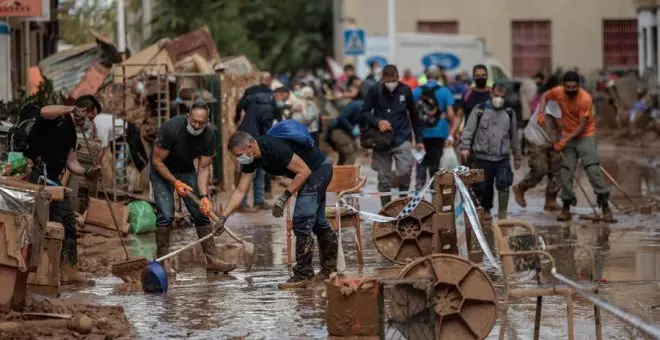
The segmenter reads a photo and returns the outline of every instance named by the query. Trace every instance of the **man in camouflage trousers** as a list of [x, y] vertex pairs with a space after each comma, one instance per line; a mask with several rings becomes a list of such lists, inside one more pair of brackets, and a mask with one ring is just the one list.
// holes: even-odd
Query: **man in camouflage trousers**
[[546, 146], [542, 146], [536, 145], [530, 142], [528, 148], [528, 163], [530, 170], [523, 180], [512, 188], [515, 200], [522, 207], [528, 206], [524, 196], [526, 191], [537, 186], [546, 175], [548, 178], [548, 183], [546, 189], [544, 211], [557, 211], [561, 208], [557, 202], [557, 197], [560, 190], [560, 181], [559, 174], [561, 162], [561, 155], [552, 149], [554, 144], [559, 138], [559, 130], [555, 119], [547, 119], [547, 123], [543, 129], [552, 141]]

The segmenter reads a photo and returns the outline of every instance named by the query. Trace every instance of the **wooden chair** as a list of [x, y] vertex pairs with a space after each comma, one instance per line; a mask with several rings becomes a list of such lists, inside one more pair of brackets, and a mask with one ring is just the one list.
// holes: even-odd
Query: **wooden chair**
[[[358, 193], [366, 183], [367, 178], [360, 179], [360, 165], [342, 165], [333, 167], [333, 177], [326, 192], [337, 193], [337, 200], [341, 199], [345, 195]], [[347, 228], [355, 228], [355, 233], [358, 259], [358, 263], [361, 267], [363, 263], [360, 222], [360, 215], [357, 213], [347, 208], [341, 208], [337, 215], [335, 203], [325, 207], [326, 216], [329, 221], [332, 228], [337, 231], [337, 217], [341, 218], [341, 223], [342, 229]], [[291, 209], [292, 203], [287, 206], [286, 226], [287, 248], [287, 263], [290, 269], [292, 266], [292, 234], [293, 226]], [[355, 198], [353, 202], [352, 206], [359, 210], [359, 199]]]
[[[504, 282], [503, 308], [499, 335], [499, 339], [503, 340], [507, 322], [508, 301], [510, 297], [537, 297], [534, 331], [534, 339], [539, 339], [541, 312], [543, 296], [565, 296], [567, 307], [568, 340], [574, 340], [574, 334], [572, 297], [575, 293], [574, 289], [566, 285], [557, 283], [553, 278], [550, 284], [541, 284], [541, 267], [539, 254], [546, 257], [554, 269], [555, 265], [554, 257], [546, 251], [570, 247], [579, 247], [587, 251], [591, 263], [590, 274], [590, 281], [581, 283], [592, 293], [598, 294], [598, 285], [593, 283], [594, 269], [593, 254], [589, 249], [581, 245], [556, 245], [546, 246], [545, 250], [541, 250], [538, 244], [538, 238], [535, 228], [527, 221], [512, 219], [494, 220], [492, 226], [495, 238], [498, 246]], [[535, 271], [536, 287], [530, 288], [512, 288], [509, 282], [510, 276], [523, 269], [530, 269]], [[594, 305], [596, 339], [602, 340], [602, 331], [599, 307]], [[524, 233], [519, 233], [520, 229]]]

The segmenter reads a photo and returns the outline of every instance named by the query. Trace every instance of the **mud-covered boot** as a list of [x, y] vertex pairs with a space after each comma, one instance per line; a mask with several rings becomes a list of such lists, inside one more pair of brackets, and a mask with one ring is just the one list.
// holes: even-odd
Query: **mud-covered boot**
[[560, 211], [561, 207], [557, 202], [557, 193], [548, 193], [545, 198], [544, 211], [549, 212]]
[[602, 218], [603, 222], [611, 223], [615, 223], [618, 222], [614, 219], [613, 214], [609, 206], [609, 193], [605, 194], [601, 194], [597, 195], [597, 202], [598, 206], [602, 209]]
[[[171, 226], [169, 227], [157, 227], [155, 232], [156, 250], [156, 257], [158, 258], [168, 254], [170, 246], [170, 240]], [[170, 260], [165, 260], [161, 262], [161, 263], [168, 277], [172, 278], [176, 277], [176, 272], [170, 263]]]
[[557, 218], [558, 221], [563, 222], [568, 221], [572, 219], [572, 215], [570, 211], [571, 202], [569, 201], [565, 201], [564, 200], [562, 209], [560, 213]]
[[498, 191], [498, 218], [499, 220], [503, 220], [507, 218], [508, 205], [509, 199], [509, 190], [507, 189], [508, 190]]
[[311, 235], [296, 235], [296, 264], [293, 269], [293, 276], [284, 283], [278, 283], [278, 289], [300, 288], [304, 288], [311, 283], [314, 276], [312, 261], [314, 243]]
[[512, 190], [514, 194], [514, 199], [518, 205], [522, 207], [526, 207], [527, 205], [526, 201], [524, 196], [526, 191], [526, 188], [525, 188], [519, 184], [517, 184], [512, 187]]
[[95, 281], [85, 278], [79, 271], [76, 265], [70, 266], [72, 265], [64, 264], [61, 267], [60, 280], [61, 284], [66, 285], [94, 285]]
[[[206, 271], [214, 273], [222, 273], [226, 274], [231, 271], [237, 268], [237, 265], [225, 262], [219, 258], [217, 252], [216, 253], [215, 241], [212, 236], [201, 243], [203, 252], [204, 252], [206, 261]], [[197, 234], [200, 239], [214, 232], [211, 225], [205, 225], [203, 226], [197, 226], [196, 229]]]
[[381, 207], [385, 207], [391, 200], [392, 199], [391, 196], [381, 196], [380, 199], [381, 203]]
[[329, 279], [331, 274], [337, 271], [337, 265], [338, 245], [337, 234], [330, 227], [324, 229], [317, 237], [319, 245], [319, 254], [321, 270], [314, 276], [314, 282], [322, 282]]

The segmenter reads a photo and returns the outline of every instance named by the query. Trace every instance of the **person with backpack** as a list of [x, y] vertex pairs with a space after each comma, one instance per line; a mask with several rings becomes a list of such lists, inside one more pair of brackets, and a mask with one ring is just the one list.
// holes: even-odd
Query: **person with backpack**
[[[86, 95], [78, 98], [73, 106], [55, 105], [42, 106], [34, 101], [22, 109], [19, 122], [9, 135], [10, 143], [14, 150], [22, 153], [33, 162], [33, 166], [28, 176], [28, 181], [35, 183], [42, 183], [48, 180], [61, 186], [60, 177], [66, 168], [74, 175], [83, 176], [92, 182], [102, 178], [102, 170], [98, 167], [85, 169], [78, 161], [76, 152], [77, 136], [76, 128], [86, 131], [91, 127], [91, 121], [101, 110], [101, 105], [94, 96]], [[77, 264], [78, 260], [76, 228], [76, 218], [69, 197], [59, 201], [52, 201], [50, 205], [49, 220], [60, 223], [64, 228], [64, 237], [60, 254], [61, 268], [61, 276], [60, 281], [64, 284], [93, 284], [93, 281], [88, 280], [78, 271]]]
[[417, 110], [424, 127], [423, 134], [423, 142], [426, 152], [422, 161], [417, 165], [416, 178], [416, 189], [421, 190], [425, 183], [427, 178], [427, 170], [429, 176], [433, 176], [438, 170], [441, 157], [445, 146], [452, 147], [457, 126], [453, 109], [454, 99], [450, 90], [439, 83], [441, 76], [439, 70], [428, 72], [427, 76], [428, 82], [413, 91], [413, 98], [417, 105]]
[[[209, 108], [203, 101], [196, 101], [187, 115], [177, 115], [160, 126], [151, 157], [151, 167], [149, 177], [153, 190], [156, 208], [156, 230], [155, 237], [157, 258], [169, 254], [170, 236], [175, 211], [174, 190], [182, 200], [191, 215], [198, 237], [202, 238], [214, 232], [208, 217], [212, 208], [208, 195], [211, 162], [215, 154], [216, 140], [215, 133], [209, 125]], [[218, 256], [213, 237], [200, 243], [206, 260], [206, 270], [211, 273], [220, 272], [226, 273], [236, 268], [236, 265], [221, 260]], [[167, 275], [174, 276], [175, 272], [167, 259], [163, 264]], [[194, 193], [201, 201], [200, 207], [189, 197], [189, 193]], [[197, 159], [197, 167], [193, 164]]]
[[493, 186], [498, 189], [498, 219], [506, 219], [509, 196], [509, 189], [513, 183], [513, 174], [510, 161], [512, 155], [514, 159], [514, 168], [519, 169], [521, 162], [521, 153], [518, 136], [518, 129], [515, 114], [511, 108], [505, 105], [507, 88], [502, 84], [495, 83], [493, 87], [491, 99], [487, 103], [478, 104], [472, 111], [460, 141], [461, 156], [464, 160], [473, 155], [473, 167], [484, 170], [485, 180], [475, 186], [475, 193], [484, 210], [484, 221], [492, 220], [491, 210], [493, 206], [494, 191]]
[[[415, 147], [419, 151], [424, 150], [423, 137], [423, 127], [410, 88], [399, 81], [399, 74], [395, 65], [387, 65], [383, 70], [382, 82], [371, 88], [364, 102], [362, 109], [362, 118], [369, 127], [361, 134], [362, 146], [373, 148], [372, 167], [378, 174], [378, 191], [383, 192], [390, 192], [393, 183], [392, 172], [392, 163], [394, 160], [399, 190], [408, 191], [411, 181], [411, 176], [414, 160], [412, 153], [412, 142], [414, 135]], [[381, 196], [381, 204], [384, 206], [391, 201], [391, 196]]]
[[[297, 194], [292, 216], [293, 230], [296, 237], [295, 251], [296, 263], [293, 269], [293, 276], [285, 283], [279, 283], [279, 289], [303, 287], [314, 279], [316, 281], [328, 279], [331, 273], [336, 272], [338, 243], [336, 234], [330, 226], [325, 213], [326, 192], [333, 175], [332, 161], [322, 153], [303, 125], [293, 120], [286, 120], [276, 124], [265, 135], [255, 138], [245, 132], [237, 131], [228, 140], [228, 149], [237, 159], [241, 166], [241, 175], [239, 183], [229, 199], [221, 218], [220, 228], [224, 225], [224, 221], [234, 212], [247, 192], [256, 169], [261, 169], [276, 176], [286, 176], [292, 180], [286, 189], [276, 201], [272, 211], [274, 217], [282, 217], [287, 204], [292, 197]], [[321, 271], [315, 275], [312, 264], [314, 243], [312, 233], [316, 234], [319, 246]]]

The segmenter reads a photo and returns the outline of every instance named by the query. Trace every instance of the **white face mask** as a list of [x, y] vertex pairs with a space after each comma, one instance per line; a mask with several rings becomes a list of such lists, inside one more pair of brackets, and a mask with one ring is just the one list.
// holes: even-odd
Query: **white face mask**
[[252, 163], [254, 159], [253, 158], [252, 156], [248, 156], [245, 152], [244, 154], [236, 158], [240, 165], [248, 165]]
[[492, 104], [495, 109], [499, 109], [503, 107], [505, 102], [504, 98], [500, 97], [493, 97], [491, 100]]
[[385, 85], [389, 91], [393, 92], [397, 86], [398, 84], [398, 82], [386, 82]]
[[204, 128], [197, 130], [193, 128], [189, 122], [188, 121], [187, 128], [187, 132], [190, 134], [194, 136], [198, 136], [203, 133], [204, 129]]

